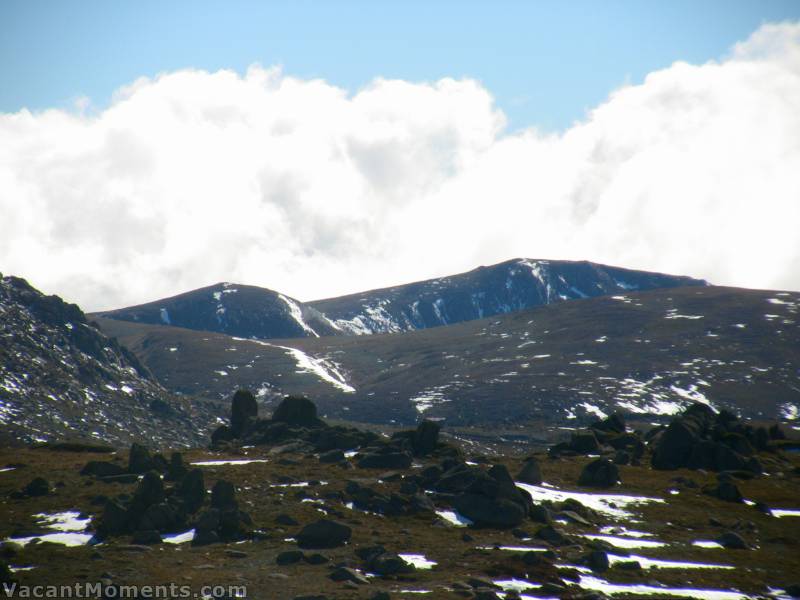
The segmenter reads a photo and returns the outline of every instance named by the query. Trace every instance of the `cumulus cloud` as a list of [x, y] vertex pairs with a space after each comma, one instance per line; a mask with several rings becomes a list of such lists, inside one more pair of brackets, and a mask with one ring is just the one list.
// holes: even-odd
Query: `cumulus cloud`
[[244, 74], [186, 70], [138, 80], [117, 92], [109, 108], [93, 113], [85, 101], [78, 109], [0, 114], [0, 271], [25, 276], [46, 291], [58, 293], [90, 310], [130, 305], [224, 280], [265, 286], [307, 300], [455, 272], [517, 256], [580, 259], [703, 277], [715, 283], [800, 290], [800, 23], [766, 24], [722, 59], [700, 65], [676, 63], [614, 92], [579, 123], [559, 134], [543, 134], [534, 129], [509, 133], [489, 91], [476, 81], [445, 79], [430, 84], [378, 79], [354, 94], [323, 81], [293, 78], [279, 69], [253, 66]]

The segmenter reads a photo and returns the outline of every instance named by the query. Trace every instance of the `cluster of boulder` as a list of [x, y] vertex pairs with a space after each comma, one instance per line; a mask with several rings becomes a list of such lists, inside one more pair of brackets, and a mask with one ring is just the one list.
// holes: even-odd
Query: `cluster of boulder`
[[559, 443], [550, 448], [549, 455], [555, 459], [561, 456], [596, 455], [606, 455], [616, 464], [638, 464], [645, 451], [645, 444], [638, 432], [628, 430], [623, 416], [619, 413], [614, 413], [604, 419], [595, 421], [587, 429], [573, 432], [569, 441]]
[[349, 465], [345, 460], [344, 451], [358, 450], [355, 461], [357, 467], [368, 469], [409, 469], [415, 457], [436, 456], [460, 456], [459, 449], [440, 440], [440, 427], [436, 422], [424, 421], [415, 429], [397, 432], [388, 439], [371, 432], [343, 426], [331, 426], [318, 417], [316, 405], [306, 397], [288, 395], [277, 407], [270, 418], [259, 418], [257, 401], [251, 392], [239, 389], [234, 395], [231, 407], [230, 424], [218, 427], [212, 434], [212, 449], [220, 449], [233, 445], [272, 445], [274, 451], [287, 451], [319, 453], [321, 462]]
[[764, 469], [756, 456], [757, 451], [767, 449], [770, 441], [783, 433], [777, 428], [754, 427], [744, 423], [735, 415], [725, 409], [716, 414], [708, 405], [697, 403], [689, 407], [666, 427], [651, 432], [650, 444], [653, 448], [651, 463], [653, 468], [664, 470], [684, 468], [718, 471], [745, 471], [758, 474]]
[[[212, 489], [209, 507], [202, 511], [208, 495], [202, 469], [188, 469], [180, 453], [174, 452], [169, 462], [159, 454], [152, 454], [144, 446], [133, 444], [126, 469], [113, 462], [89, 461], [80, 474], [96, 477], [99, 481], [118, 481], [131, 476], [139, 482], [132, 495], [124, 494], [112, 499], [100, 495], [95, 501], [105, 505], [97, 526], [96, 537], [100, 540], [116, 536], [131, 535], [134, 544], [161, 543], [163, 535], [180, 533], [194, 527], [195, 532], [192, 544], [197, 545], [242, 539], [247, 534], [252, 523], [248, 515], [238, 509], [233, 484], [224, 480], [218, 480]], [[172, 482], [171, 486], [165, 485], [165, 481]]]

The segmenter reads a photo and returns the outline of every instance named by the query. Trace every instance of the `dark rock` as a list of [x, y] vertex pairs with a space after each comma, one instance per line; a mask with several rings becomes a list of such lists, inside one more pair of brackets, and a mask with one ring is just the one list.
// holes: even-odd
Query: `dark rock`
[[541, 528], [536, 532], [536, 537], [545, 541], [553, 546], [562, 546], [567, 545], [571, 542], [569, 540], [562, 531], [554, 527], [548, 525]]
[[231, 482], [224, 480], [218, 480], [215, 484], [212, 489], [211, 505], [216, 508], [223, 509], [236, 509], [238, 506], [235, 496], [235, 487]]
[[146, 530], [151, 529], [163, 532], [173, 532], [185, 529], [185, 514], [172, 506], [166, 502], [150, 505], [138, 521], [138, 530]]
[[352, 533], [351, 528], [338, 522], [326, 519], [322, 519], [305, 526], [297, 535], [298, 545], [302, 548], [310, 548], [314, 549], [327, 548], [332, 548], [344, 545], [350, 540]]
[[281, 565], [286, 565], [298, 563], [304, 559], [304, 555], [302, 551], [298, 550], [290, 550], [279, 553], [276, 558], [276, 564]]
[[345, 581], [349, 581], [360, 585], [369, 584], [368, 580], [354, 570], [346, 567], [339, 567], [332, 571], [328, 578], [338, 582]]
[[622, 414], [615, 412], [604, 419], [591, 424], [591, 428], [594, 429], [607, 432], [620, 433], [624, 433], [626, 430], [626, 425], [625, 420]]
[[107, 502], [97, 528], [98, 536], [102, 538], [113, 536], [122, 535], [128, 531], [128, 514], [126, 508], [122, 506], [119, 502], [111, 500]]
[[222, 443], [232, 441], [235, 437], [232, 430], [229, 426], [225, 425], [221, 425], [215, 429], [211, 436], [212, 447], [218, 446]]
[[522, 483], [533, 485], [537, 485], [542, 482], [542, 478], [540, 466], [538, 460], [534, 457], [527, 457], [522, 467], [516, 477], [516, 480]]
[[426, 456], [432, 453], [436, 448], [441, 427], [438, 423], [428, 420], [423, 420], [417, 427], [412, 440], [414, 456]]
[[412, 456], [405, 452], [390, 452], [382, 454], [374, 453], [366, 454], [361, 457], [357, 464], [358, 468], [398, 469], [406, 469], [410, 467], [412, 462]]
[[610, 487], [616, 485], [619, 480], [619, 470], [617, 465], [606, 459], [597, 459], [586, 465], [582, 471], [578, 480], [578, 485], [593, 487]]
[[461, 514], [474, 522], [475, 526], [481, 527], [485, 526], [490, 527], [508, 528], [515, 527], [522, 523], [529, 513], [531, 505], [530, 495], [517, 487], [505, 466], [501, 465], [494, 465], [485, 473], [478, 471], [464, 493], [457, 496], [453, 499], [453, 505]]
[[609, 559], [607, 553], [601, 550], [595, 550], [588, 554], [584, 559], [585, 564], [594, 571], [599, 572], [607, 571], [609, 567]]
[[23, 488], [22, 493], [30, 497], [37, 497], [44, 496], [50, 493], [50, 485], [48, 481], [41, 477], [35, 477]]
[[381, 576], [390, 576], [411, 573], [416, 570], [414, 566], [405, 561], [396, 554], [387, 553], [383, 553], [369, 561], [369, 570]]
[[548, 507], [540, 504], [534, 504], [530, 509], [529, 514], [530, 518], [534, 521], [546, 524], [551, 524], [553, 519], [552, 514]]
[[600, 446], [596, 437], [592, 431], [585, 431], [581, 432], [576, 432], [572, 433], [569, 449], [579, 454], [595, 454], [599, 452]]
[[156, 465], [150, 452], [148, 449], [140, 444], [134, 442], [130, 448], [128, 468], [128, 473], [141, 474], [154, 469]]
[[187, 473], [188, 469], [183, 460], [182, 454], [178, 452], [173, 452], [170, 457], [170, 460], [165, 479], [169, 481], [180, 481]]
[[108, 461], [90, 461], [81, 469], [80, 475], [87, 476], [104, 477], [121, 475], [126, 473], [125, 469], [119, 465]]
[[749, 549], [749, 546], [741, 536], [734, 532], [726, 531], [715, 540], [724, 547], [730, 549]]
[[716, 487], [712, 489], [709, 493], [717, 497], [722, 500], [730, 502], [740, 503], [743, 501], [743, 497], [737, 486], [731, 481], [720, 481]]
[[651, 463], [654, 468], [663, 470], [676, 469], [686, 465], [692, 453], [695, 444], [698, 440], [697, 431], [681, 420], [673, 420], [660, 437], [658, 444], [654, 450]]
[[272, 416], [272, 420], [278, 422], [283, 422], [295, 426], [315, 427], [323, 424], [317, 417], [317, 410], [315, 405], [312, 401], [305, 397], [291, 396], [287, 396], [275, 410]]
[[164, 489], [163, 482], [159, 474], [154, 471], [149, 471], [143, 477], [134, 493], [130, 509], [132, 515], [142, 515], [147, 508], [154, 504], [160, 503], [164, 498]]
[[177, 492], [183, 503], [185, 510], [189, 513], [194, 513], [201, 507], [207, 494], [202, 470], [197, 468], [188, 472], [181, 480], [177, 488]]
[[257, 418], [258, 412], [258, 406], [255, 396], [249, 391], [240, 389], [234, 395], [232, 400], [230, 421], [231, 425], [231, 432], [234, 438], [240, 437], [244, 431], [245, 427], [249, 420]]
[[319, 553], [313, 553], [304, 555], [305, 562], [311, 565], [319, 565], [328, 563], [330, 560], [329, 558]]

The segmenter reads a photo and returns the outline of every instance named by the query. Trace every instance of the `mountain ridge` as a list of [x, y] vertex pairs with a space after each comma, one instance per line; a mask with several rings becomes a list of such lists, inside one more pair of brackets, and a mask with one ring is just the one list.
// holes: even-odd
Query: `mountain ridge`
[[566, 300], [612, 294], [616, 292], [670, 287], [708, 285], [705, 281], [688, 277], [613, 267], [587, 261], [557, 261], [518, 258], [487, 266], [483, 266], [462, 273], [309, 302], [300, 301], [268, 288], [223, 282], [139, 305], [94, 314], [107, 318], [147, 323], [179, 326], [202, 331], [213, 331], [246, 338], [279, 339], [344, 335], [367, 335], [424, 329], [472, 320]]

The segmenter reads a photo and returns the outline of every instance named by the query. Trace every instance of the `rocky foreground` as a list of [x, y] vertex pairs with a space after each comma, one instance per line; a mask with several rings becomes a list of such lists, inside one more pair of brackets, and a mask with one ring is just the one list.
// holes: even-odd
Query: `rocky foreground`
[[[23, 585], [101, 582], [108, 598], [125, 585], [189, 585], [198, 593], [204, 585], [246, 586], [246, 597], [276, 599], [321, 598], [511, 598], [694, 597], [727, 599], [800, 596], [800, 447], [778, 427], [758, 427], [696, 403], [666, 426], [644, 432], [631, 431], [619, 414], [597, 422], [544, 452], [484, 456], [467, 452], [442, 435], [438, 423], [422, 422], [416, 429], [385, 435], [326, 423], [318, 418], [314, 404], [305, 398], [287, 397], [269, 418], [260, 418], [253, 394], [240, 390], [233, 399], [230, 422], [214, 431], [210, 449], [158, 453], [136, 444], [126, 451], [98, 445], [59, 444], [0, 451], [1, 579]], [[218, 589], [211, 595], [221, 598], [243, 595], [244, 590]]]

